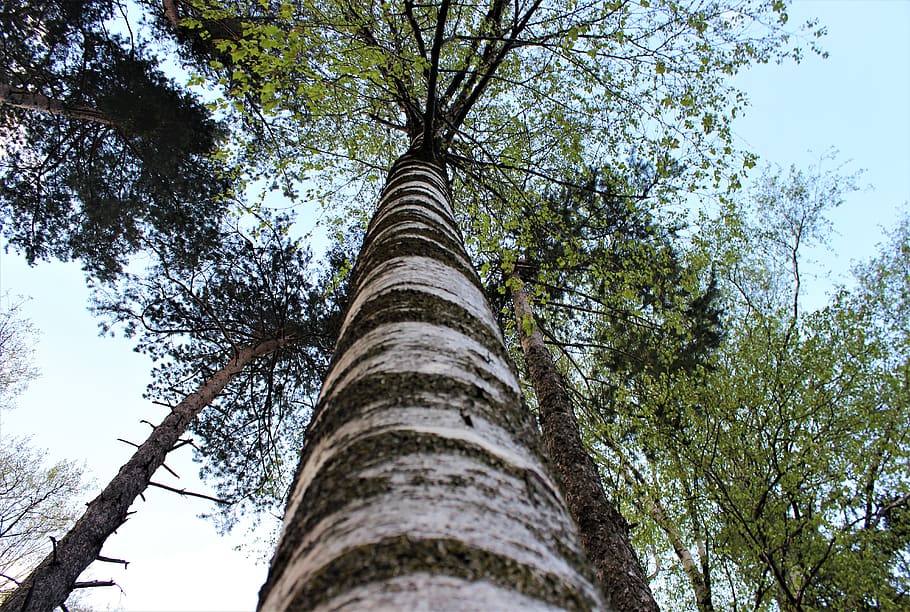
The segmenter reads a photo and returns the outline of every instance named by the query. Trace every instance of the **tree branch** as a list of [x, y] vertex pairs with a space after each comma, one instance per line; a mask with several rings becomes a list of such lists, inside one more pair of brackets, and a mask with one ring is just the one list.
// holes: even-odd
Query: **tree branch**
[[430, 57], [430, 64], [428, 78], [427, 102], [424, 120], [424, 141], [423, 146], [429, 151], [434, 151], [433, 141], [434, 137], [436, 120], [436, 103], [437, 99], [436, 84], [438, 77], [438, 68], [440, 52], [442, 47], [446, 20], [451, 0], [443, 0], [438, 10], [436, 27]]
[[150, 481], [148, 485], [153, 486], [176, 493], [182, 496], [190, 496], [208, 500], [223, 505], [230, 505], [234, 502], [227, 500], [217, 498], [203, 494], [191, 492], [184, 489], [179, 489], [162, 484]]

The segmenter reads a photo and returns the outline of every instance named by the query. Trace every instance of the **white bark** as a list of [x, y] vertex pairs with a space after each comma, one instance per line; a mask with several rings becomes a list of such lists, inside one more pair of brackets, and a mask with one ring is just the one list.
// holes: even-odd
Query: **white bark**
[[487, 610], [520, 610], [529, 612], [562, 610], [557, 606], [553, 606], [485, 581], [468, 581], [448, 576], [418, 573], [352, 589], [315, 609], [319, 611], [368, 609], [378, 611], [399, 612], [403, 610], [433, 612], [444, 610], [448, 612], [477, 612], [478, 601], [483, 601]]
[[560, 495], [541, 458], [533, 422], [521, 403], [520, 389], [493, 316], [483, 296], [454, 221], [445, 180], [437, 166], [406, 156], [394, 167], [354, 272], [354, 293], [325, 383], [286, 513], [283, 533], [259, 604], [263, 610], [360, 608], [367, 609], [591, 609], [603, 607]]

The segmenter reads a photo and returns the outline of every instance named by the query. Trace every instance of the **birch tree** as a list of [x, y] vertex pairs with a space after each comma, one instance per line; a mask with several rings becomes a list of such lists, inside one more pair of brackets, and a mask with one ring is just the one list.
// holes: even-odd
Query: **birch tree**
[[260, 604], [264, 609], [357, 603], [409, 607], [418, 600], [465, 607], [521, 602], [595, 608], [602, 602], [578, 562], [579, 549], [553, 481], [534, 450], [534, 427], [522, 412], [517, 387], [490, 311], [483, 299], [455, 223], [453, 203], [493, 185], [484, 175], [496, 173], [496, 184], [537, 176], [551, 181], [594, 153], [614, 157], [631, 141], [664, 168], [676, 147], [706, 153], [694, 167], [694, 179], [711, 166], [705, 133], [724, 136], [729, 115], [722, 73], [772, 56], [782, 39], [737, 38], [758, 14], [779, 16], [776, 2], [752, 12], [658, 4], [642, 13], [628, 4], [494, 3], [481, 7], [462, 3], [225, 5], [170, 4], [165, 11], [173, 24], [175, 7], [186, 28], [202, 28], [207, 20], [240, 19], [234, 35], [215, 41], [218, 50], [231, 56], [223, 82], [237, 105], [256, 102], [286, 160], [292, 150], [305, 169], [339, 174], [343, 160], [377, 174], [393, 165], [354, 272], [352, 300], [320, 398], [285, 519], [285, 527]]
[[308, 435], [308, 442], [286, 513], [285, 526], [260, 603], [261, 608], [334, 607], [352, 604], [409, 608], [421, 602], [463, 609], [483, 604], [500, 607], [522, 602], [532, 606], [554, 605], [586, 609], [604, 605], [592, 582], [559, 493], [540, 456], [533, 422], [522, 408], [519, 388], [494, 320], [461, 242], [451, 207], [445, 172], [418, 151], [403, 158], [394, 168], [354, 271], [352, 299]]

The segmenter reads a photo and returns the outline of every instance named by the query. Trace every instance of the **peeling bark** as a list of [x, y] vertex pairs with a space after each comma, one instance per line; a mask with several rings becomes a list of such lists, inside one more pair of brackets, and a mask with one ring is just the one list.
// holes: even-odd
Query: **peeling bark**
[[473, 610], [514, 608], [587, 610], [604, 608], [560, 495], [541, 458], [536, 428], [521, 404], [520, 389], [497, 325], [463, 245], [450, 202], [445, 171], [429, 157], [409, 153], [396, 162], [370, 226], [352, 280], [353, 295], [320, 396], [287, 508], [281, 538], [260, 596], [260, 610], [369, 608]]
[[1, 612], [25, 611], [48, 612], [61, 605], [76, 585], [77, 578], [99, 555], [105, 540], [126, 521], [129, 507], [135, 499], [148, 485], [153, 474], [164, 462], [166, 456], [185, 432], [187, 426], [223, 389], [235, 375], [256, 358], [268, 354], [283, 345], [283, 340], [270, 340], [242, 350], [226, 365], [212, 376], [200, 389], [180, 402], [137, 450], [97, 498], [88, 504], [84, 513], [71, 530], [57, 543], [55, 548], [0, 605]]
[[593, 563], [599, 583], [616, 609], [631, 612], [655, 612], [659, 609], [650, 590], [641, 564], [630, 543], [627, 523], [606, 496], [596, 465], [582, 443], [577, 421], [562, 379], [535, 323], [535, 318], [526, 291], [516, 273], [510, 281], [512, 299], [528, 374], [537, 397], [542, 435], [558, 481], [565, 495], [568, 509], [578, 526], [584, 550]]

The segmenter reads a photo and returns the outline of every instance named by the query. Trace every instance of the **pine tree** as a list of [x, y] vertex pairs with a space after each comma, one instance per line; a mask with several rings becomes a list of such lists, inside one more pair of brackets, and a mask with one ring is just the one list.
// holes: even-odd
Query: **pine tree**
[[30, 263], [50, 258], [79, 260], [90, 275], [110, 279], [120, 273], [130, 254], [142, 248], [142, 242], [157, 233], [181, 244], [185, 253], [194, 253], [215, 241], [230, 185], [226, 164], [213, 158], [224, 131], [195, 97], [165, 77], [148, 51], [109, 32], [106, 22], [113, 17], [114, 5], [95, 1], [31, 0], [24, 3], [5, 3], [0, 13], [0, 128], [5, 144], [0, 155], [0, 223], [9, 246], [23, 253]]

